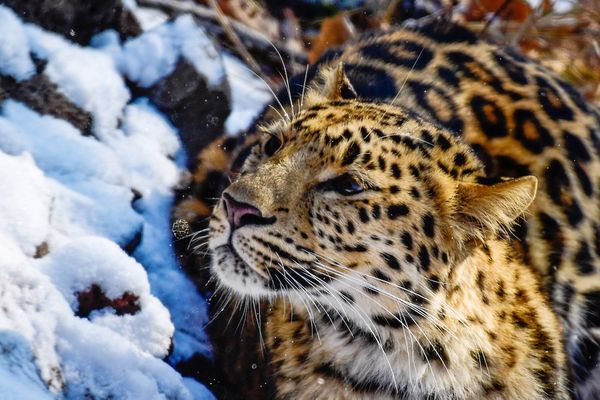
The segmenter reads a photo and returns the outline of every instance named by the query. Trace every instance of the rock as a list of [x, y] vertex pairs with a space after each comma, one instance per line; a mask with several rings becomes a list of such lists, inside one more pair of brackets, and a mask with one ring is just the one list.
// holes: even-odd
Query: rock
[[194, 162], [199, 151], [224, 131], [224, 123], [230, 111], [229, 96], [229, 87], [226, 80], [219, 86], [210, 89], [205, 79], [186, 59], [180, 58], [173, 72], [148, 89], [146, 94], [157, 107], [168, 116], [172, 122], [178, 129], [190, 162]]
[[107, 29], [114, 29], [119, 32], [122, 38], [138, 35], [142, 31], [136, 20], [126, 8], [122, 5], [120, 0], [89, 0], [85, 1], [75, 0], [3, 0], [3, 5], [10, 7], [23, 19], [46, 29], [60, 34], [75, 42], [83, 45], [88, 44], [93, 35]]
[[27, 106], [40, 114], [49, 115], [65, 120], [81, 131], [83, 135], [91, 135], [92, 119], [91, 114], [80, 108], [72, 102], [63, 94], [59, 90], [56, 84], [52, 82], [42, 73], [38, 73], [28, 79], [18, 82], [10, 77], [0, 75], [0, 106], [4, 100], [10, 98], [23, 103]]

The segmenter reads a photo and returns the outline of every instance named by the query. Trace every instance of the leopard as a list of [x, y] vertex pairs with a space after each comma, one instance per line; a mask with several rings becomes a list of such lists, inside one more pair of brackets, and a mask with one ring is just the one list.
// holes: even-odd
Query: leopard
[[198, 155], [192, 192], [178, 203], [172, 218], [188, 221], [193, 230], [209, 237], [202, 250], [209, 255], [210, 271], [221, 291], [264, 306], [261, 340], [266, 359], [265, 373], [273, 383], [273, 398], [288, 399], [600, 399], [600, 198], [600, 111], [559, 76], [509, 46], [485, 39], [461, 24], [433, 18], [362, 36], [338, 49], [331, 50], [281, 90], [248, 132], [238, 137], [220, 137]]

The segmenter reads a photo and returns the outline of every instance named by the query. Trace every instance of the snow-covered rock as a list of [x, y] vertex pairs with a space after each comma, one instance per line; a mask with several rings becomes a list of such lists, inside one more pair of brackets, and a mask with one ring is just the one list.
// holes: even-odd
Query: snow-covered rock
[[[189, 152], [223, 132], [227, 114], [227, 132], [234, 134], [245, 128], [270, 98], [268, 89], [235, 58], [221, 55], [204, 30], [187, 14], [170, 21], [157, 14], [142, 24], [147, 31], [134, 38], [109, 30], [95, 36], [87, 48], [72, 42], [70, 30], [52, 24], [53, 33], [23, 21], [7, 7], [0, 5], [0, 110], [0, 270], [0, 399], [91, 398], [139, 399], [205, 399], [214, 398], [202, 384], [182, 376], [172, 367], [199, 354], [209, 357], [211, 349], [203, 327], [208, 321], [205, 301], [178, 265], [171, 243], [170, 212], [186, 159], [180, 138], [184, 138]], [[125, 7], [139, 16], [147, 13], [128, 0]], [[85, 32], [85, 38], [72, 38], [87, 44], [95, 28]], [[75, 14], [64, 17], [76, 25]], [[67, 6], [79, 7], [77, 2], [68, 2]]]

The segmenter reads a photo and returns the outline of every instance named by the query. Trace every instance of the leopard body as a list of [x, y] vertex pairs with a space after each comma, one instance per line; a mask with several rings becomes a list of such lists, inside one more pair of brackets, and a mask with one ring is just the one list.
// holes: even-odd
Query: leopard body
[[[284, 110], [264, 112], [252, 132], [238, 139], [221, 138], [199, 155], [194, 195], [178, 204], [175, 215], [193, 223], [209, 215], [212, 269], [223, 285], [239, 295], [271, 304], [265, 324], [266, 346], [278, 398], [535, 399], [600, 398], [600, 371], [598, 364], [600, 325], [600, 112], [562, 79], [513, 50], [484, 41], [463, 27], [435, 20], [410, 27], [369, 35], [325, 56], [305, 74], [292, 80]], [[259, 210], [255, 216], [234, 224], [224, 199], [212, 204], [206, 199], [222, 192], [239, 203]], [[228, 175], [234, 180], [219, 187], [216, 177]]]

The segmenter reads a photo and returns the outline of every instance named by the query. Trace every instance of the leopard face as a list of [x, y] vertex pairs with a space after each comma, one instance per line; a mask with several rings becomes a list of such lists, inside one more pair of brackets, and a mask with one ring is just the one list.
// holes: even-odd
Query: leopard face
[[[382, 309], [408, 314], [435, 293], [449, 272], [450, 267], [468, 252], [470, 242], [501, 225], [499, 220], [492, 223], [478, 219], [479, 210], [493, 220], [493, 213], [482, 211], [473, 200], [484, 186], [474, 182], [484, 176], [482, 166], [467, 146], [442, 129], [400, 108], [387, 105], [340, 99], [317, 104], [299, 113], [294, 120], [271, 127], [252, 151], [238, 177], [225, 191], [211, 218], [209, 246], [213, 255], [213, 268], [223, 284], [241, 294], [256, 297], [270, 297], [285, 294], [307, 302], [317, 302], [352, 315], [359, 321], [366, 312], [374, 321], [387, 322]], [[514, 216], [530, 203], [535, 192], [535, 178], [526, 179], [522, 183], [494, 185], [491, 194], [513, 193], [512, 199], [498, 196], [494, 207]]]

